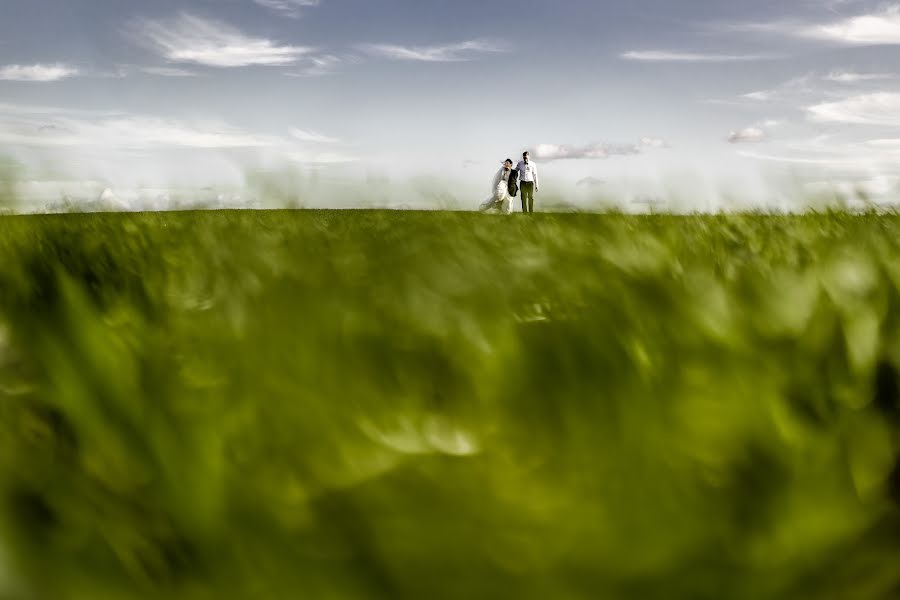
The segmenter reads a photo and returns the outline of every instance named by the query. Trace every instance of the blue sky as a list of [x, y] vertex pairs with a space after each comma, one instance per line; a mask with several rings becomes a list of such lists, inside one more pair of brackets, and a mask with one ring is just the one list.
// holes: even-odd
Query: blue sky
[[462, 187], [489, 185], [494, 167], [504, 158], [531, 149], [552, 189], [562, 196], [589, 188], [615, 195], [663, 194], [675, 188], [705, 196], [703, 207], [714, 207], [729, 184], [756, 202], [767, 202], [788, 179], [808, 189], [863, 189], [883, 196], [897, 190], [900, 177], [900, 74], [895, 68], [900, 42], [900, 3], [859, 1], [616, 0], [494, 1], [385, 0], [1, 0], [0, 5], [0, 149], [27, 166], [31, 179], [94, 180], [110, 186], [240, 184], [246, 169], [315, 169], [338, 179], [385, 173], [396, 179], [431, 173]]

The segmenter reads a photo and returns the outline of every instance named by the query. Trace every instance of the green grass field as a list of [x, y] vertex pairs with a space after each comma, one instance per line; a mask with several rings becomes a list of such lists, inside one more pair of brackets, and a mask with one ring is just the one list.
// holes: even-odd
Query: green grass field
[[458, 213], [286, 211], [0, 217], [0, 597], [5, 600], [232, 599], [749, 599], [897, 598], [900, 585], [900, 218], [871, 215], [636, 217], [609, 215], [515, 215], [508, 219]]

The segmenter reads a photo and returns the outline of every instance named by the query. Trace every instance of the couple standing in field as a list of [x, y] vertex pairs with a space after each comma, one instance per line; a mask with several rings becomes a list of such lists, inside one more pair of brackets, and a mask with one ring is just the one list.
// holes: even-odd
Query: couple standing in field
[[533, 213], [534, 193], [539, 191], [539, 183], [536, 165], [530, 159], [529, 151], [522, 154], [522, 159], [514, 169], [512, 159], [506, 159], [494, 178], [491, 197], [482, 203], [479, 210], [485, 212], [508, 214], [512, 213], [512, 200], [519, 191], [519, 184], [521, 184], [521, 200], [523, 213]]

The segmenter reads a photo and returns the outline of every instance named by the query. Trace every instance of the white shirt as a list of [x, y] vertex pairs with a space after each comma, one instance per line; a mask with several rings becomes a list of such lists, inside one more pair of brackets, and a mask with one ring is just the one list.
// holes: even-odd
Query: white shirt
[[537, 167], [533, 161], [529, 160], [527, 163], [523, 160], [518, 163], [517, 168], [519, 172], [519, 182], [533, 182], [536, 189], [539, 188], [539, 183]]

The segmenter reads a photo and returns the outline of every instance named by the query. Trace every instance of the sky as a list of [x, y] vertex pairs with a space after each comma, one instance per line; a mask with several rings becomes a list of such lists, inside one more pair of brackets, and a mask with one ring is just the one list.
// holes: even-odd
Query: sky
[[748, 204], [778, 207], [805, 193], [843, 191], [889, 199], [900, 187], [900, 3], [859, 0], [570, 0], [505, 2], [461, 0], [0, 0], [0, 155], [15, 162], [33, 190], [53, 181], [53, 194], [86, 189], [121, 190], [245, 186], [249, 173], [314, 172], [326, 182], [351, 181], [374, 187], [386, 182], [430, 181], [463, 207], [480, 203], [500, 162], [529, 148], [541, 171], [545, 196], [574, 201], [594, 195], [634, 203], [661, 198], [702, 210]]

